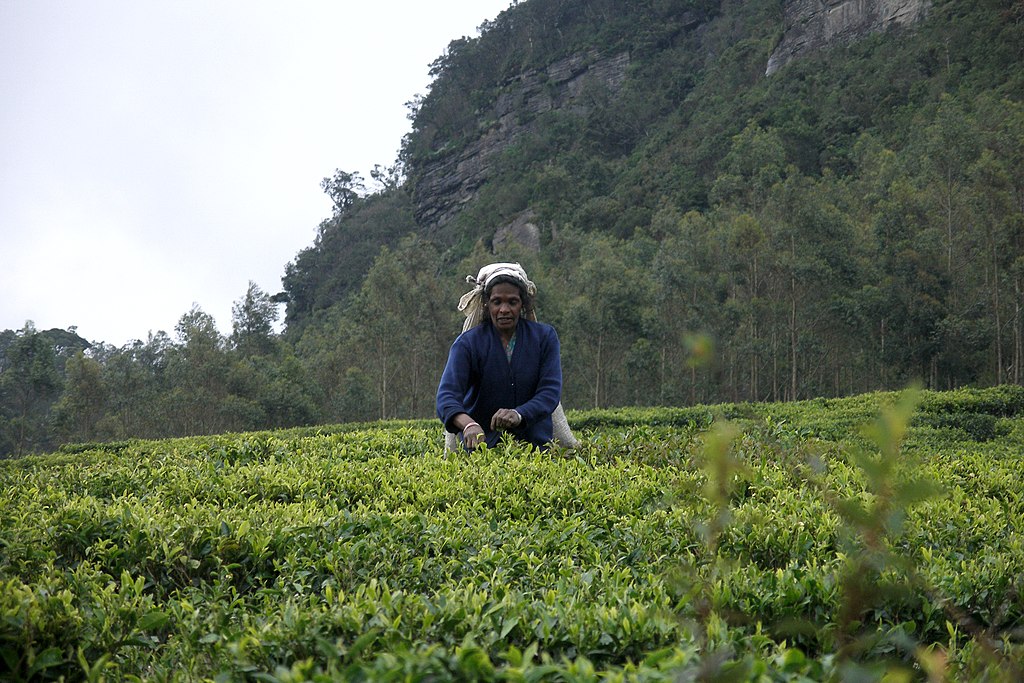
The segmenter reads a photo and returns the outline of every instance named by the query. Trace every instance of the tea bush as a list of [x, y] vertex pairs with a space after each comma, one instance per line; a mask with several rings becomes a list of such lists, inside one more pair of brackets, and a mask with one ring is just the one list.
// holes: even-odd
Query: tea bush
[[[425, 420], [72, 447], [52, 455], [0, 463], [0, 678], [7, 680], [422, 680], [585, 681], [734, 680], [1018, 680], [1024, 647], [1024, 478], [1020, 477], [1024, 432], [1016, 388], [966, 392], [883, 394], [795, 403], [569, 413], [583, 441], [579, 449], [541, 452], [509, 443], [468, 453], [444, 453], [440, 425]], [[966, 431], [963, 415], [991, 417], [993, 429]]]

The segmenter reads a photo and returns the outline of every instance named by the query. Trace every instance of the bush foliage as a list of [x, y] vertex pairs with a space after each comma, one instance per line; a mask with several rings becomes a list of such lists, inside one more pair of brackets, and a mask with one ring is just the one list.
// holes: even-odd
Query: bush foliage
[[[6, 680], [501, 680], [505, 681], [834, 680], [1019, 680], [1024, 631], [1021, 456], [1024, 434], [1015, 388], [965, 392], [876, 394], [826, 401], [570, 413], [584, 443], [576, 451], [539, 452], [514, 445], [446, 455], [437, 423], [425, 421], [390, 422], [90, 446], [0, 463], [0, 667]], [[998, 428], [981, 440], [958, 422], [964, 415], [992, 417]], [[942, 414], [959, 428], [929, 421]]]

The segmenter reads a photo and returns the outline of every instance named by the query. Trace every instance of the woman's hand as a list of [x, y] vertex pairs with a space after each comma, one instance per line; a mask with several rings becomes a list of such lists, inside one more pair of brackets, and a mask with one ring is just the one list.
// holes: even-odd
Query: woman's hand
[[477, 422], [471, 422], [462, 429], [463, 441], [467, 449], [473, 449], [485, 442], [485, 434], [483, 429]]
[[514, 428], [520, 425], [522, 421], [522, 417], [515, 409], [499, 409], [494, 414], [491, 421], [491, 428], [494, 430]]

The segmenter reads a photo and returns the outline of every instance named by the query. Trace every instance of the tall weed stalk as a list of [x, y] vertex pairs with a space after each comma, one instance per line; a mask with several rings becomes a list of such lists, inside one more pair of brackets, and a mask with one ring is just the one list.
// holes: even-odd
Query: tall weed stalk
[[[928, 553], [903, 552], [905, 522], [913, 506], [943, 494], [941, 489], [928, 475], [923, 462], [903, 446], [915, 412], [921, 401], [921, 392], [910, 388], [863, 430], [867, 447], [848, 447], [841, 452], [855, 468], [862, 486], [854, 495], [838, 490], [825, 476], [828, 465], [823, 454], [804, 450], [798, 476], [805, 478], [842, 520], [840, 560], [832, 578], [838, 587], [839, 603], [828, 629], [835, 647], [834, 654], [815, 662], [784, 646], [780, 668], [816, 679], [869, 681], [924, 680], [935, 682], [963, 679], [1005, 682], [1024, 680], [1024, 667], [1007, 655], [995, 626], [984, 627], [931, 584], [919, 563]], [[719, 553], [720, 540], [732, 520], [735, 488], [746, 479], [746, 466], [735, 450], [742, 430], [734, 423], [719, 421], [707, 432], [702, 449], [705, 499], [710, 503], [710, 515], [700, 529], [708, 564], [703, 572], [694, 563], [679, 569], [672, 579], [705, 657], [686, 674], [693, 680], [714, 681], [756, 679], [756, 667], [749, 655], [744, 661], [734, 661], [726, 632], [740, 621], [715, 604], [715, 586], [730, 573], [736, 561]], [[945, 646], [921, 641], [912, 619], [887, 627], [881, 617], [891, 605], [914, 605], [926, 611], [942, 610], [949, 639]], [[786, 632], [813, 632], [823, 625], [810, 623], [786, 625]], [[970, 652], [978, 652], [980, 664], [953, 659], [970, 659]], [[751, 640], [763, 639], [759, 623]]]

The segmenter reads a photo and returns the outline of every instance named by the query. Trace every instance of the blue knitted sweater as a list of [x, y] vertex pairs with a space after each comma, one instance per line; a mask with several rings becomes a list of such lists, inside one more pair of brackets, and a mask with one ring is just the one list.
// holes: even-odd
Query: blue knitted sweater
[[562, 378], [559, 341], [554, 328], [549, 325], [520, 318], [518, 322], [512, 356], [509, 362], [499, 335], [489, 320], [461, 334], [452, 345], [436, 396], [437, 414], [449, 432], [456, 432], [451, 420], [459, 413], [467, 413], [485, 429], [487, 445], [494, 447], [503, 433], [489, 429], [491, 418], [499, 408], [513, 408], [524, 418], [518, 428], [507, 431], [516, 439], [544, 447], [552, 440], [552, 413], [560, 402]]

